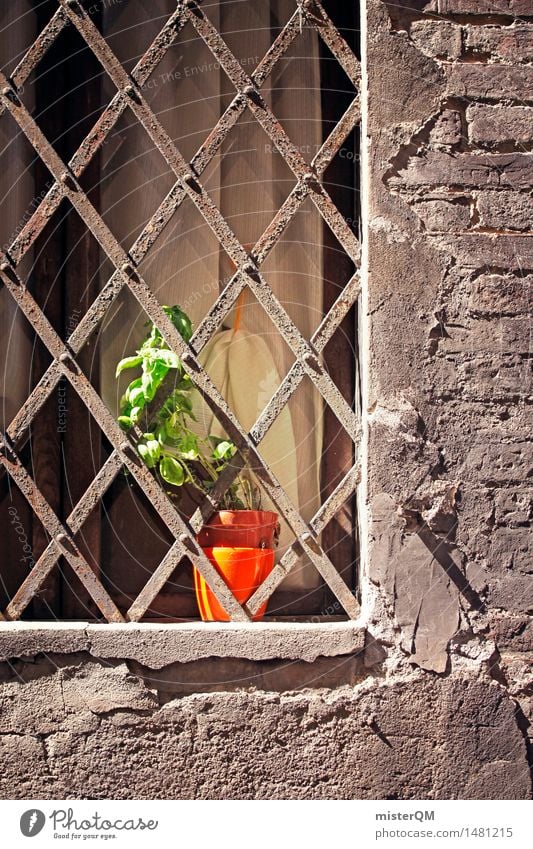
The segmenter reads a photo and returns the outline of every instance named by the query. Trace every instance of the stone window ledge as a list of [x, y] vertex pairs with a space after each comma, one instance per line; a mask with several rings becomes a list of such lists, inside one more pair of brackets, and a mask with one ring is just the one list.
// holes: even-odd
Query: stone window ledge
[[153, 623], [128, 623], [123, 625], [97, 624], [86, 622], [0, 622], [0, 661], [44, 653], [59, 653], [88, 652], [98, 658], [134, 660], [155, 670], [176, 662], [185, 663], [208, 657], [243, 658], [251, 660], [286, 659], [312, 662], [319, 657], [355, 654], [363, 650], [365, 632], [362, 626], [353, 621], [322, 623], [309, 622], [211, 623], [190, 622], [161, 625]]

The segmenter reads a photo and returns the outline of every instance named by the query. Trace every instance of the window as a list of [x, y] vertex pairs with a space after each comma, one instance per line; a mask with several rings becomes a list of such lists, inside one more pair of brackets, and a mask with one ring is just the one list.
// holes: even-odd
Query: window
[[[355, 563], [357, 559], [355, 494], [358, 481], [359, 412], [356, 343], [358, 280], [358, 79], [356, 4], [271, 0], [263, 3], [114, 0], [33, 3], [17, 0], [2, 10], [1, 188], [4, 208], [1, 277], [3, 383], [0, 512], [4, 545], [1, 589], [3, 618], [170, 622], [198, 618], [192, 586], [192, 564], [204, 575], [234, 621], [247, 621], [268, 598], [267, 618], [354, 619], [357, 615]], [[265, 498], [281, 514], [282, 534], [277, 566], [244, 608], [233, 597], [195, 541], [209, 510], [206, 501], [186, 516], [176, 509], [116, 424], [119, 388], [113, 376], [116, 361], [141, 340], [147, 319], [158, 326], [204, 395], [203, 413], [250, 458]], [[245, 356], [231, 372], [235, 394], [230, 398], [211, 356], [218, 339], [235, 328], [237, 311], [244, 338], [256, 336], [264, 341], [274, 364], [249, 411]], [[195, 333], [188, 348], [161, 308], [177, 302], [194, 318]]]

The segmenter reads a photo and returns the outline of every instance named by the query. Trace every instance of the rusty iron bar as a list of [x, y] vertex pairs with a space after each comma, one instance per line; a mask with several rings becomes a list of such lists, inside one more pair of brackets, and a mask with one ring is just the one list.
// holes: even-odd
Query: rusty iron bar
[[360, 293], [361, 284], [359, 271], [356, 271], [340, 293], [338, 297], [322, 320], [312, 336], [311, 341], [317, 351], [322, 352], [348, 312], [357, 301]]
[[[268, 75], [277, 60], [282, 56], [289, 45], [297, 34], [296, 27], [296, 21], [298, 17], [298, 12], [296, 12], [278, 37], [256, 70], [253, 76], [253, 82], [246, 82], [246, 76], [243, 71], [243, 78], [238, 81], [244, 83], [242, 88], [237, 90], [248, 92], [252, 92], [253, 98], [247, 95], [245, 100], [238, 94], [230, 106], [220, 120], [218, 125], [208, 138], [200, 150], [202, 155], [198, 160], [197, 164], [201, 167], [204, 163], [207, 165], [209, 153], [216, 150], [221, 141], [221, 135], [228, 132], [236, 121], [244, 109], [246, 103], [253, 110], [254, 102], [257, 107], [257, 100], [255, 96], [257, 93], [257, 89]], [[340, 593], [344, 598], [344, 602], [348, 601], [348, 607], [344, 604], [351, 616], [353, 613], [349, 608], [354, 606], [350, 603], [354, 601], [345, 584], [340, 578], [340, 585], [334, 580], [337, 574], [324, 554], [318, 545], [317, 541], [313, 539], [312, 535], [306, 530], [301, 525], [301, 519], [298, 514], [294, 515], [292, 506], [288, 501], [285, 494], [277, 482], [273, 477], [268, 468], [263, 465], [260, 457], [253, 450], [254, 460], [259, 463], [259, 469], [261, 472], [261, 478], [263, 484], [271, 496], [278, 495], [282, 502], [286, 502], [283, 507], [288, 508], [289, 516], [280, 504], [278, 507], [292, 527], [295, 519], [297, 525], [301, 526], [298, 529], [302, 547], [310, 549], [309, 553], [317, 568], [321, 571], [321, 565], [326, 574], [325, 579], [330, 586], [332, 581], [337, 585], [337, 590], [336, 594]], [[241, 247], [227, 226], [222, 217], [215, 208], [206, 201], [202, 187], [198, 184], [188, 187], [194, 189], [195, 193], [199, 190], [200, 194], [200, 198], [192, 196], [192, 198], [208, 223], [212, 228], [228, 253], [234, 258], [233, 251], [235, 251], [242, 263], [244, 259]], [[177, 175], [182, 177], [189, 172], [181, 170], [187, 167], [171, 143], [169, 148], [169, 141], [163, 131], [161, 133], [162, 128], [158, 127], [155, 119], [149, 108], [144, 103], [140, 103], [143, 109], [143, 116], [137, 115], [144, 128], [152, 138], [152, 130], [156, 133], [157, 139], [153, 139], [165, 157], [168, 163], [167, 151], [173, 155], [173, 160], [169, 163]], [[188, 359], [189, 365], [193, 367], [193, 378], [198, 384], [198, 378], [197, 371], [200, 370], [200, 378], [204, 378], [204, 385], [203, 389], [206, 400], [219, 418], [222, 418], [222, 425], [230, 425], [230, 430], [234, 430], [236, 422], [231, 421], [233, 417], [220, 397], [217, 400], [217, 394], [213, 387], [209, 385], [210, 383], [209, 379], [205, 380], [207, 376], [201, 374], [201, 367], [189, 353]], [[77, 204], [73, 203], [84, 219], [87, 225], [93, 234], [100, 242], [114, 263], [117, 263], [115, 250], [121, 251], [120, 247], [112, 244], [109, 240], [110, 234], [106, 231], [105, 224], [102, 229], [99, 225], [103, 224], [96, 211], [92, 210], [86, 208], [83, 210], [88, 217], [88, 222], [85, 218]], [[350, 131], [351, 127], [347, 130], [350, 123], [347, 112], [345, 117], [339, 122], [339, 126], [334, 130], [317, 155], [318, 158], [322, 154], [321, 163], [327, 160], [328, 157], [332, 158], [336, 151], [339, 145], [339, 141], [345, 132]], [[122, 68], [110, 51], [106, 49], [107, 45], [102, 45], [102, 40], [100, 35], [93, 27], [93, 32], [85, 33], [81, 33], [92, 50], [98, 55], [97, 50], [95, 50], [94, 37], [101, 40], [98, 46], [103, 54], [107, 54], [106, 58], [112, 62], [110, 66], [105, 68], [116, 84], [115, 72], [124, 74]], [[61, 188], [64, 190], [58, 192], [59, 185], [52, 187], [51, 193], [55, 191], [57, 194], [52, 196], [52, 204], [49, 205], [48, 214], [49, 216], [49, 209], [53, 207], [55, 202], [60, 202], [65, 193], [72, 203], [73, 199], [70, 195], [70, 191], [81, 191], [79, 187], [71, 177], [71, 173], [66, 169], [59, 174], [58, 179], [61, 183]], [[338, 220], [335, 207], [329, 196], [326, 197], [321, 193], [322, 200], [317, 204], [316, 198], [312, 198], [325, 219], [330, 225], [334, 232], [338, 224]], [[135, 295], [142, 305], [151, 307], [156, 313], [160, 311], [157, 305], [152, 302], [148, 288], [142, 279], [137, 281], [141, 287], [136, 293], [134, 290], [137, 286], [132, 286], [130, 280], [128, 283], [130, 289]], [[157, 50], [160, 50], [159, 57], [160, 59], [165, 51], [172, 43], [175, 36], [171, 34], [171, 29], [168, 21], [162, 32], [164, 35], [160, 34], [156, 40], [156, 43], [159, 39]], [[127, 82], [124, 87], [123, 92], [116, 96], [118, 100], [122, 96], [121, 104], [127, 96], [129, 98], [128, 105], [132, 106], [130, 100], [136, 103], [139, 93], [131, 83]], [[181, 196], [176, 206], [177, 207], [185, 195], [185, 192], [181, 191], [181, 184], [177, 185], [170, 191], [175, 193], [169, 201], [167, 198], [167, 205], [166, 209], [170, 214], [169, 218], [173, 213], [173, 205], [176, 201], [177, 196]], [[236, 441], [240, 444], [241, 449], [245, 452], [247, 443], [249, 448], [254, 448], [248, 440], [247, 435], [243, 433], [239, 433], [239, 429], [237, 426], [237, 437]], [[33, 128], [29, 126], [30, 134], [26, 133], [37, 152], [43, 159], [49, 168], [51, 166], [42, 153], [42, 138], [37, 140], [41, 149], [38, 148], [31, 136]], [[274, 136], [273, 140], [279, 150], [279, 143], [284, 143], [283, 133], [278, 138], [279, 125], [276, 126], [275, 116], [271, 116], [274, 122], [273, 127]], [[152, 45], [139, 64], [144, 67], [148, 67], [152, 59], [152, 55], [154, 52], [154, 45]], [[311, 369], [313, 373], [319, 365], [318, 361], [314, 360], [312, 352], [307, 351], [307, 359], [312, 362]], [[215, 30], [215, 37], [214, 42], [219, 48], [222, 44], [230, 56], [230, 65], [232, 60], [235, 61], [218, 35]], [[355, 257], [359, 247], [355, 241], [356, 249], [355, 251], [353, 242], [348, 248], [346, 244], [344, 246], [348, 253]], [[75, 16], [84, 19], [85, 12], [80, 7], [76, 5], [76, 11], [71, 11]], [[157, 322], [162, 332], [166, 335], [164, 326], [166, 322], [164, 314]], [[331, 43], [326, 42], [331, 49], [332, 40], [331, 35], [335, 36], [336, 31], [331, 22], [326, 21], [325, 25], [329, 27], [331, 23], [332, 33], [329, 37]], [[297, 174], [305, 185], [308, 167], [304, 162], [303, 164], [306, 170], [303, 174], [301, 172]], [[189, 16], [196, 26], [198, 18], [203, 16], [199, 15], [197, 7], [193, 15]], [[287, 567], [289, 567], [289, 563], [290, 557], [289, 552], [283, 565], [283, 574], [286, 574]], [[94, 136], [98, 141], [100, 145], [107, 134], [98, 133]], [[152, 240], [149, 235], [145, 233], [146, 239], [145, 244], [151, 245], [157, 236]], [[311, 555], [312, 551], [316, 554], [318, 558], [325, 558], [325, 564], [321, 559], [319, 563], [315, 562], [315, 558]], [[218, 52], [207, 42], [214, 55], [220, 60]], [[16, 92], [14, 93], [13, 101], [14, 105], [20, 106], [20, 103], [17, 103]], [[345, 49], [341, 46], [345, 44], [341, 38], [340, 45], [336, 44], [337, 49]], [[289, 146], [285, 156], [286, 161], [288, 161], [288, 155], [292, 153]], [[111, 256], [108, 248], [110, 245], [113, 249], [115, 256]], [[41, 396], [46, 394], [46, 388], [41, 386]], [[175, 13], [172, 25], [175, 29], [176, 18], [178, 13]], [[310, 376], [316, 386], [316, 377], [311, 372]], [[92, 150], [90, 142], [85, 148], [86, 152]], [[244, 286], [242, 277], [239, 282], [240, 290]], [[167, 328], [171, 337], [173, 337], [173, 326], [170, 330]], [[145, 121], [151, 121], [150, 129], [147, 127]], [[264, 104], [259, 99], [259, 106], [264, 108]], [[290, 221], [291, 215], [286, 220], [285, 226]], [[237, 272], [234, 279], [239, 279], [239, 272]], [[119, 88], [125, 82], [121, 78]], [[169, 341], [173, 344], [178, 340], [170, 339]], [[329, 567], [333, 568], [334, 575], [331, 574]], [[299, 204], [295, 204], [293, 209], [299, 208]], [[264, 586], [257, 591], [259, 592], [264, 591]], [[100, 426], [102, 426], [98, 414], [97, 416]], [[187, 537], [188, 529], [185, 537], [191, 541], [191, 537]], [[275, 244], [276, 240], [274, 237], [271, 244]], [[139, 253], [143, 255], [143, 248], [141, 248]], [[266, 309], [270, 316], [270, 311], [267, 305]], [[183, 26], [183, 17], [179, 21]], [[307, 192], [300, 196], [301, 197], [307, 196]], [[111, 280], [118, 274], [116, 271]], [[82, 400], [89, 406], [85, 398]], [[355, 115], [355, 111], [352, 109], [352, 115]], [[307, 181], [308, 189], [311, 183]], [[46, 203], [42, 210], [46, 210]], [[317, 175], [320, 169], [317, 166]], [[346, 55], [343, 62], [347, 61]], [[237, 287], [234, 288], [238, 295]], [[90, 161], [90, 155], [86, 162]], [[94, 229], [91, 223], [96, 225]], [[331, 498], [327, 500], [330, 504]], [[102, 61], [101, 56], [97, 57]], [[156, 62], [151, 66], [155, 67]], [[82, 143], [81, 150], [85, 143]], [[320, 26], [324, 26], [323, 21]], [[31, 416], [27, 421], [31, 421]], [[137, 78], [136, 83], [140, 82]], [[125, 281], [120, 280], [121, 284]], [[60, 376], [61, 372], [56, 373]], [[348, 595], [344, 594], [347, 590]], [[72, 22], [77, 23], [74, 19]], [[288, 166], [291, 167], [290, 161]], [[257, 256], [258, 261], [261, 259]], [[65, 4], [65, 0], [61, 1]], [[229, 238], [229, 242], [225, 241]], [[342, 243], [342, 239], [338, 240]], [[266, 284], [260, 280], [259, 282]], [[63, 350], [63, 354], [67, 353]], [[55, 362], [52, 366], [56, 366]], [[91, 25], [92, 22], [87, 22]], [[236, 70], [234, 65], [233, 70]], [[298, 163], [299, 166], [303, 163]], [[185, 355], [188, 353], [185, 350]], [[228, 244], [230, 248], [228, 251]], [[121, 290], [122, 284], [119, 288]], [[216, 36], [218, 36], [218, 42]], [[293, 521], [291, 524], [291, 518]], [[151, 316], [154, 321], [155, 319]]]
[[247, 276], [238, 269], [226, 284], [213, 304], [196, 329], [190, 342], [192, 348], [197, 355], [201, 352], [233, 307], [239, 296], [246, 286], [248, 281]]
[[248, 455], [248, 451], [241, 451], [233, 457], [227, 467], [220, 475], [210, 494], [197, 509], [190, 520], [191, 527], [198, 533], [206, 522], [217, 508], [220, 501], [239, 473], [244, 468]]
[[[240, 450], [248, 448], [251, 466], [260, 484], [300, 540], [310, 532], [308, 527], [269, 468], [264, 462], [249, 437], [242, 428], [211, 380], [197, 361], [161, 309], [157, 301], [141, 279], [134, 276], [130, 282], [130, 288], [154, 323], [159, 326], [164, 336], [181, 358], [200, 391], [230, 437]], [[348, 614], [354, 619], [358, 614], [358, 607], [351, 592], [321, 548], [317, 540], [313, 539], [311, 543], [303, 546], [307, 555], [324, 578]]]
[[[61, 32], [67, 24], [67, 20], [63, 10], [58, 8], [48, 23], [37, 37], [14, 70], [11, 76], [11, 80], [16, 88], [22, 88], [39, 62], [43, 59], [46, 53], [54, 43]], [[4, 106], [0, 103], [0, 118], [4, 111]]]
[[[250, 435], [256, 445], [263, 439], [276, 418], [302, 381], [305, 373], [304, 367], [298, 359], [292, 366], [250, 431]], [[321, 353], [348, 312], [358, 298], [360, 287], [359, 274], [355, 273], [316, 330], [311, 340], [317, 352]], [[354, 442], [360, 434], [359, 423], [356, 434], [349, 434]]]
[[303, 365], [298, 359], [291, 367], [282, 381], [250, 430], [250, 436], [255, 445], [259, 445], [282, 410], [301, 383], [305, 374], [305, 370]]
[[[57, 551], [56, 560], [59, 555], [63, 555], [84, 585], [106, 619], [111, 622], [123, 622], [124, 618], [80, 551], [67, 527], [61, 523], [9, 444], [4, 436], [5, 450], [0, 453], [0, 461], [6, 469], [10, 477], [24, 496], [46, 531], [52, 539]], [[9, 620], [19, 618], [48, 574], [48, 559], [43, 555], [34, 567], [6, 608], [3, 615]]]
[[[69, 168], [79, 178], [129, 104], [118, 91], [69, 162]], [[54, 183], [32, 216], [9, 249], [9, 254], [18, 264], [40, 234], [64, 197], [59, 184]], [[177, 11], [168, 20], [159, 34], [133, 70], [131, 76], [138, 86], [143, 85], [178, 35], [187, 20]], [[198, 175], [206, 168], [229, 132], [245, 109], [245, 103], [239, 94], [228, 107], [213, 130], [190, 162]], [[290, 20], [284, 30], [259, 64], [254, 75], [258, 85], [270, 73], [283, 54], [276, 49], [276, 44], [291, 27]], [[44, 54], [44, 50], [37, 51], [35, 65], [28, 60], [31, 71]], [[54, 17], [66, 24], [67, 18], [60, 8]], [[173, 211], [174, 213], [185, 196], [183, 191]], [[18, 83], [15, 71], [13, 84], [23, 84], [26, 78], [20, 77], [23, 83]], [[47, 40], [46, 49], [53, 43]], [[181, 182], [175, 186], [181, 191]], [[19, 68], [27, 61], [24, 57]], [[57, 27], [56, 38], [60, 31]], [[157, 210], [153, 218], [158, 216]]]
[[[308, 534], [309, 539], [303, 546], [301, 537], [290, 546], [274, 569], [260, 587], [256, 590], [247, 603], [248, 609], [254, 616], [263, 603], [268, 600], [275, 590], [297, 562], [301, 549], [308, 550], [320, 549], [316, 541]], [[327, 500], [319, 509], [310, 523], [315, 535], [319, 535], [347, 499], [352, 496], [360, 480], [360, 468], [358, 463], [350, 469]], [[336, 591], [328, 576], [330, 571], [326, 568], [323, 578], [339, 600], [350, 617], [355, 619], [358, 614], [359, 608], [357, 600], [352, 596], [348, 607]], [[344, 583], [339, 575], [340, 582]], [[327, 555], [323, 556], [329, 561]]]
[[312, 0], [310, 7], [311, 14], [308, 16], [308, 20], [314, 27], [326, 45], [336, 58], [355, 88], [360, 87], [361, 73], [361, 68], [360, 63], [349, 46], [339, 32], [331, 20], [318, 0]]
[[90, 514], [94, 510], [105, 493], [111, 485], [122, 468], [122, 461], [118, 452], [114, 450], [99, 471], [86, 491], [73, 508], [65, 523], [75, 532], [79, 531]]
[[[139, 459], [132, 443], [127, 443], [132, 452], [123, 450], [124, 436], [119, 427], [86, 377], [71, 359], [61, 364], [62, 374], [68, 380], [98, 423], [100, 427], [115, 449], [119, 451], [123, 462], [135, 478], [137, 482], [176, 538], [188, 534], [196, 548], [196, 553], [191, 553], [190, 547], [183, 547], [183, 553], [188, 556], [213, 590], [228, 613], [237, 620], [244, 621], [249, 619], [247, 612], [236, 600], [203, 552], [194, 541], [193, 533], [182, 520], [164, 491], [156, 482], [149, 471]], [[5, 284], [24, 314], [28, 317], [42, 341], [56, 360], [60, 361], [61, 354], [69, 352], [25, 287], [21, 286], [21, 281], [15, 282], [2, 271]], [[40, 492], [35, 488], [39, 504], [47, 504]], [[58, 524], [60, 522], [47, 505], [48, 512]]]
[[[52, 539], [37, 561], [34, 567], [10, 602], [7, 609], [10, 618], [18, 618], [42, 585], [64, 551]], [[113, 452], [67, 519], [65, 524], [72, 534], [77, 533], [90, 513], [96, 506], [101, 498], [116, 476], [122, 465], [116, 452]], [[121, 618], [112, 621], [125, 621]]]
[[[146, 612], [152, 602], [176, 569], [183, 558], [182, 546], [178, 543], [174, 543], [148, 581], [139, 593], [127, 611], [126, 617], [128, 621], [138, 622]], [[182, 543], [186, 545], [185, 539]]]
[[[250, 274], [247, 283], [276, 325], [295, 355], [303, 358], [308, 375], [313, 379], [315, 385], [348, 433], [357, 433], [358, 423], [354, 413], [316, 358], [315, 353], [305, 341], [272, 291], [268, 289], [265, 281]], [[187, 191], [206, 221], [235, 263], [246, 265], [248, 256], [201, 184], [195, 180], [193, 185], [186, 183]], [[188, 167], [173, 143], [148, 106], [139, 90], [135, 90], [131, 106], [147, 133], [179, 178], [188, 173]], [[92, 49], [117, 87], [131, 88], [126, 73], [88, 16], [68, 11], [83, 38], [90, 38]], [[217, 42], [218, 54], [210, 46], [221, 64], [228, 72], [232, 71], [235, 85], [246, 83], [246, 75], [217, 32], [208, 22], [199, 9], [193, 16], [195, 25], [204, 40]], [[324, 192], [315, 202], [332, 229], [336, 228], [335, 219], [339, 217], [351, 239], [359, 249], [358, 243], [330, 199], [328, 203]], [[268, 122], [273, 142], [280, 137], [286, 147], [285, 158], [290, 166], [288, 153], [305, 164], [298, 151], [279, 126], [271, 112], [260, 108], [260, 112], [265, 111], [269, 112]], [[19, 108], [14, 114], [20, 120], [25, 111]], [[250, 106], [253, 112], [257, 108], [252, 100]], [[92, 210], [91, 217], [94, 223], [96, 211]], [[109, 232], [107, 228], [106, 240], [109, 244]], [[85, 206], [83, 197], [80, 206]], [[69, 185], [67, 192], [73, 192]]]
[[[248, 98], [248, 107], [292, 171], [299, 180], [303, 180], [305, 175], [309, 173], [309, 167], [300, 152], [287, 135], [259, 92], [257, 98]], [[200, 8], [194, 14], [189, 16], [194, 26], [238, 91], [243, 91], [253, 83], [215, 28]], [[311, 191], [311, 197], [318, 210], [338, 240], [355, 263], [359, 262], [360, 250], [358, 241], [346, 223], [324, 187], [320, 184], [319, 191]]]
[[321, 179], [325, 171], [342, 146], [342, 145], [351, 132], [360, 123], [360, 103], [359, 98], [355, 98], [352, 102], [317, 152], [312, 160], [311, 165], [314, 170]]
[[316, 534], [320, 534], [328, 523], [338, 511], [340, 508], [354, 493], [358, 484], [360, 483], [361, 475], [360, 465], [356, 464], [350, 468], [334, 490], [319, 509], [311, 521], [310, 524]]
[[[121, 92], [117, 92], [69, 162], [69, 170], [79, 178], [94, 157], [129, 104], [128, 100], [123, 97]], [[59, 205], [63, 197], [60, 184], [54, 183], [50, 188], [35, 212], [7, 251], [18, 264], [40, 234]], [[139, 87], [143, 85], [178, 35], [186, 21], [177, 10], [168, 20], [152, 44], [132, 71], [132, 77]], [[60, 15], [64, 23], [68, 23], [68, 18], [62, 8], [55, 15]], [[12, 84], [17, 85], [14, 74]], [[43, 52], [38, 61], [42, 58]]]
[[[172, 217], [185, 195], [180, 181], [173, 186], [160, 206], [153, 215], [130, 250], [130, 254], [138, 265], [142, 260]], [[125, 285], [123, 276], [116, 270], [98, 297], [79, 323], [71, 337], [67, 340], [70, 347], [77, 353], [95, 329], [113, 302]], [[57, 384], [60, 374], [56, 364], [52, 363], [9, 427], [8, 432], [19, 449], [32, 419], [45, 402]], [[10, 248], [10, 256], [20, 260], [43, 229], [48, 219], [54, 212], [63, 197], [58, 184], [54, 184], [38, 209], [25, 228]], [[203, 155], [207, 141], [196, 154], [204, 169], [209, 161]], [[211, 144], [212, 156], [216, 152]], [[221, 136], [219, 144], [225, 136]]]

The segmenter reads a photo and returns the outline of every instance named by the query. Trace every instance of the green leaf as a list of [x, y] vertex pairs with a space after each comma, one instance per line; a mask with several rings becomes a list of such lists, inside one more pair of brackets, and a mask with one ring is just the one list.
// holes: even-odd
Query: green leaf
[[185, 480], [185, 474], [182, 465], [175, 459], [167, 455], [162, 457], [159, 464], [159, 470], [162, 477], [169, 484], [176, 486], [182, 486]]
[[233, 443], [226, 440], [222, 440], [217, 444], [212, 453], [213, 458], [216, 460], [221, 460], [228, 461], [233, 457], [236, 452], [236, 447]]
[[188, 315], [182, 311], [178, 305], [172, 306], [163, 306], [164, 311], [170, 319], [186, 343], [189, 341], [192, 335], [192, 323]]
[[118, 377], [122, 371], [131, 368], [135, 367], [141, 364], [142, 360], [142, 356], [138, 355], [127, 357], [119, 362], [116, 369], [116, 377]]
[[158, 389], [168, 372], [168, 368], [163, 364], [156, 360], [144, 359], [143, 363], [142, 388], [148, 402], [152, 401]]
[[130, 416], [125, 415], [121, 415], [117, 420], [120, 426], [124, 430], [130, 430], [134, 423]]
[[190, 391], [194, 389], [194, 385], [190, 377], [185, 372], [180, 380], [176, 385], [174, 389], [181, 391]]
[[141, 414], [143, 410], [143, 407], [138, 405], [138, 406], [133, 407], [130, 413], [130, 418], [132, 423], [135, 424], [137, 423]]
[[170, 350], [166, 349], [154, 349], [149, 355], [151, 360], [160, 363], [168, 369], [174, 368], [176, 369], [181, 367], [181, 363], [177, 354]]
[[190, 413], [192, 410], [192, 402], [190, 398], [186, 395], [180, 392], [175, 392], [172, 397], [172, 401], [176, 409], [182, 412]]
[[142, 386], [140, 386], [133, 389], [129, 394], [129, 403], [133, 406], [137, 406], [145, 407], [145, 399], [144, 392]]
[[194, 434], [190, 433], [183, 436], [179, 441], [177, 445], [178, 450], [181, 456], [185, 460], [196, 460], [199, 456], [199, 451], [197, 438]]
[[161, 453], [161, 448], [158, 442], [154, 440], [150, 440], [145, 443], [139, 443], [137, 446], [137, 450], [139, 454], [148, 468], [152, 468], [156, 465]]
[[131, 399], [131, 393], [136, 389], [141, 386], [142, 382], [142, 378], [137, 378], [129, 384], [125, 391], [125, 392], [120, 401], [120, 410], [122, 414], [129, 415], [132, 406]]

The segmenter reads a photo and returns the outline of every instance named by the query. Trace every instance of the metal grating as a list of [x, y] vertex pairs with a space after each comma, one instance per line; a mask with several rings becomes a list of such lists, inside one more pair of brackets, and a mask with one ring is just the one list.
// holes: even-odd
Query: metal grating
[[[249, 621], [305, 552], [351, 619], [358, 615], [357, 601], [319, 543], [321, 531], [356, 488], [359, 478], [359, 463], [353, 466], [309, 523], [304, 522], [256, 448], [285, 404], [307, 375], [357, 447], [360, 435], [359, 421], [327, 373], [321, 360], [322, 351], [359, 295], [359, 278], [356, 272], [309, 341], [302, 336], [262, 276], [260, 267], [306, 199], [310, 199], [357, 268], [360, 245], [323, 185], [323, 174], [360, 118], [357, 96], [310, 163], [306, 162], [260, 94], [263, 83], [306, 24], [314, 27], [355, 87], [359, 88], [360, 64], [318, 1], [299, 0], [291, 17], [251, 76], [245, 72], [201, 7], [201, 0], [181, 0], [131, 74], [127, 74], [79, 0], [60, 0], [58, 9], [9, 78], [0, 72], [0, 117], [7, 109], [55, 180], [30, 220], [1, 257], [0, 274], [4, 284], [52, 356], [54, 360], [7, 429], [0, 443], [0, 463], [21, 491], [50, 537], [50, 542], [0, 617], [7, 620], [18, 620], [62, 555], [86, 587], [106, 622], [126, 621], [73, 539], [122, 468], [126, 467], [163, 519], [174, 538], [172, 546], [126, 614], [127, 621], [139, 621], [182, 558], [188, 558], [202, 574], [233, 621]], [[143, 464], [75, 359], [122, 289], [127, 287], [176, 353], [239, 451], [213, 493], [187, 523], [181, 518], [163, 490]], [[244, 463], [250, 464], [267, 493], [297, 538], [246, 605], [239, 604], [197, 544], [196, 535]], [[238, 269], [186, 345], [137, 270], [141, 262], [183, 200], [189, 197]], [[297, 360], [248, 434], [244, 431], [197, 358], [247, 285], [276, 326]], [[175, 184], [127, 254], [119, 244], [77, 182], [126, 108], [130, 108], [176, 177]], [[115, 272], [66, 341], [59, 337], [21, 279], [17, 268], [63, 199], [67, 198], [112, 262]], [[265, 131], [298, 180], [296, 185], [252, 250], [247, 253], [203, 187], [200, 176], [246, 108]], [[63, 377], [73, 387], [113, 447], [111, 455], [64, 523], [57, 517], [19, 459], [32, 421]], [[74, 25], [118, 91], [68, 164], [64, 163], [44, 136], [17, 94], [64, 27]], [[190, 163], [186, 162], [144, 99], [141, 88], [189, 20], [235, 87], [235, 97]]]

